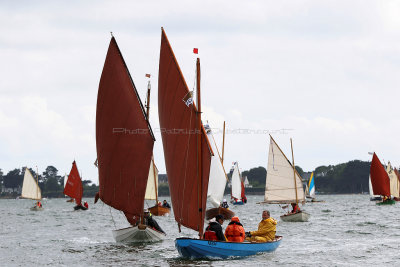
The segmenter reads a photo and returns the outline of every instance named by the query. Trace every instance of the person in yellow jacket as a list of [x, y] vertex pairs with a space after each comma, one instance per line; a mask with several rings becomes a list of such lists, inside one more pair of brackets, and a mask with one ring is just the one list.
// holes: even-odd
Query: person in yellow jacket
[[262, 214], [262, 221], [259, 223], [257, 231], [254, 231], [246, 232], [246, 241], [257, 242], [264, 242], [271, 241], [275, 239], [276, 228], [277, 222], [276, 220], [270, 217], [270, 213], [268, 210], [264, 210]]

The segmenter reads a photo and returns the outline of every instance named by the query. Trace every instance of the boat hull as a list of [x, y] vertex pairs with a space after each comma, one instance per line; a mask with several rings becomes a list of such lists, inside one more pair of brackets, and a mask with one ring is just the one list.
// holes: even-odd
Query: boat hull
[[157, 206], [154, 206], [150, 208], [149, 209], [150, 213], [155, 216], [163, 216], [170, 213], [170, 209], [165, 207], [161, 207], [156, 205]]
[[242, 257], [254, 255], [258, 253], [265, 252], [271, 252], [277, 249], [280, 244], [282, 238], [281, 236], [277, 236], [274, 241], [270, 242], [256, 243], [244, 242], [240, 243], [232, 242], [212, 241], [195, 239], [187, 238], [177, 238], [175, 241], [175, 246], [182, 257], [195, 259], [196, 258], [219, 258], [238, 257]]
[[30, 210], [33, 211], [43, 211], [44, 210], [43, 207], [33, 206], [35, 207], [31, 207]]
[[76, 205], [74, 208], [74, 210], [86, 210], [89, 209], [81, 205]]
[[287, 222], [306, 222], [309, 220], [310, 216], [311, 215], [303, 211], [301, 212], [300, 212], [292, 214], [287, 214], [280, 216], [281, 220]]
[[136, 243], [155, 242], [162, 241], [165, 237], [166, 235], [162, 233], [152, 229], [151, 228], [144, 225], [140, 225], [140, 226], [131, 227], [115, 230], [112, 231], [112, 233], [114, 238], [117, 242], [130, 243]]
[[377, 202], [376, 205], [392, 205], [396, 203], [396, 201], [391, 199], [389, 200], [384, 201], [380, 202]]

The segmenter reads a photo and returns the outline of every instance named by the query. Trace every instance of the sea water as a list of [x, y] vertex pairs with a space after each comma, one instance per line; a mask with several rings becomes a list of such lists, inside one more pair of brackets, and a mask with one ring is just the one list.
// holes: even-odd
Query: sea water
[[[221, 260], [189, 260], [180, 258], [174, 244], [175, 238], [182, 236], [197, 237], [197, 233], [183, 227], [180, 234], [173, 215], [155, 218], [167, 234], [166, 239], [162, 242], [150, 244], [128, 245], [115, 242], [110, 231], [128, 226], [125, 218], [120, 212], [112, 209], [100, 201], [94, 205], [92, 199], [83, 199], [89, 202], [89, 211], [73, 211], [74, 203], [67, 203], [65, 199], [49, 199], [43, 201], [44, 211], [29, 211], [34, 202], [30, 200], [0, 200], [0, 266], [181, 266], [326, 266], [397, 266], [400, 261], [399, 251], [400, 247], [400, 203], [393, 205], [378, 206], [370, 200], [368, 195], [319, 195], [317, 199], [326, 201], [322, 203], [308, 203], [301, 208], [311, 214], [310, 222], [282, 222], [279, 217], [285, 212], [281, 205], [261, 205], [256, 203], [263, 200], [263, 196], [248, 196], [248, 204], [241, 206], [230, 206], [240, 219], [246, 231], [256, 230], [263, 210], [270, 210], [271, 216], [278, 220], [277, 235], [283, 235], [282, 243], [275, 252], [261, 254], [244, 258]], [[147, 204], [152, 207], [154, 201]], [[227, 222], [223, 226], [224, 230]]]

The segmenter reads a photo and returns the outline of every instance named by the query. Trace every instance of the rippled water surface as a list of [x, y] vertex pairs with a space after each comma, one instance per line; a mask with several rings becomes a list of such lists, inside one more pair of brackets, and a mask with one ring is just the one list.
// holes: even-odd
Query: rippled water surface
[[[267, 253], [245, 258], [214, 261], [201, 260], [195, 261], [181, 259], [174, 246], [174, 238], [181, 236], [197, 237], [194, 231], [182, 228], [182, 233], [178, 233], [178, 229], [173, 216], [155, 218], [168, 235], [166, 240], [159, 243], [144, 245], [127, 245], [115, 243], [110, 230], [127, 226], [125, 218], [118, 212], [101, 203], [91, 204], [88, 211], [73, 211], [73, 204], [67, 202], [63, 199], [51, 199], [43, 201], [45, 211], [37, 212], [28, 210], [33, 202], [29, 200], [0, 200], [0, 266], [7, 266], [174, 266], [254, 266], [258, 265], [283, 266], [322, 266], [356, 266], [377, 265], [394, 266], [399, 263], [400, 223], [400, 204], [384, 206], [378, 206], [365, 195], [333, 195], [319, 197], [325, 203], [314, 203], [306, 205], [302, 208], [311, 214], [310, 222], [303, 223], [280, 222], [279, 216], [284, 212], [279, 205], [260, 205], [255, 203], [263, 200], [263, 196], [249, 196], [247, 205], [241, 206], [232, 206], [233, 211], [238, 215], [247, 231], [256, 230], [263, 209], [270, 209], [272, 217], [278, 219], [277, 234], [284, 236], [280, 246], [274, 253]], [[92, 199], [87, 199], [88, 203], [93, 203]]]

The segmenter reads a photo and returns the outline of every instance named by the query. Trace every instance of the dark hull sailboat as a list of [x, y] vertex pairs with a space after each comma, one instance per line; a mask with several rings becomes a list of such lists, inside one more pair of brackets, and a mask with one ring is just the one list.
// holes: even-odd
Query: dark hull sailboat
[[64, 190], [64, 195], [66, 195], [72, 198], [73, 199], [75, 199], [76, 205], [73, 210], [87, 210], [87, 208], [82, 205], [82, 201], [83, 191], [82, 181], [78, 171], [77, 166], [75, 161], [73, 161], [71, 170], [66, 183]]

